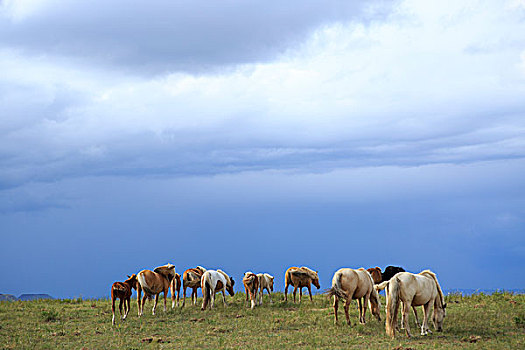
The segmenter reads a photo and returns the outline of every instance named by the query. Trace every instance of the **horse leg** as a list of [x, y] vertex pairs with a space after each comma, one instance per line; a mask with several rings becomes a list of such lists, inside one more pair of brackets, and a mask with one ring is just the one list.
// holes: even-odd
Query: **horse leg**
[[294, 297], [294, 305], [296, 302], [296, 296], [297, 288], [299, 287], [295, 286], [294, 287], [293, 295]]
[[347, 322], [348, 325], [351, 325], [349, 314], [349, 310], [350, 304], [352, 299], [351, 298], [347, 298], [347, 299], [344, 306], [345, 315]]
[[428, 303], [423, 305], [423, 322], [421, 326], [421, 335], [427, 335], [429, 331], [428, 323], [428, 319], [430, 314], [430, 310], [432, 305], [430, 301]]
[[226, 307], [228, 306], [227, 301], [226, 303], [225, 293], [225, 289], [223, 289], [222, 292], [223, 300], [225, 308]]
[[285, 301], [287, 301], [287, 293], [289, 284], [286, 284], [285, 287], [285, 291], [284, 289], [285, 295]]
[[125, 315], [123, 316], [123, 320], [125, 320], [130, 310], [130, 298], [132, 297], [127, 297], [124, 303]]
[[125, 298], [121, 297], [119, 301], [119, 309], [121, 317], [122, 319], [123, 313], [122, 309], [123, 299]]
[[313, 302], [313, 299], [311, 290], [311, 286], [309, 284], [307, 287], [309, 294], [311, 302]]
[[366, 314], [367, 306], [369, 303], [369, 294], [366, 294], [363, 300], [363, 307], [362, 323], [365, 324], [366, 324]]
[[141, 312], [141, 289], [140, 284], [137, 289], [137, 299], [138, 315], [140, 317], [142, 313]]
[[[167, 287], [164, 291], [164, 312], [168, 311], [167, 310], [166, 304], [167, 302], [166, 298], [167, 299], [168, 290]], [[159, 294], [160, 296], [160, 293]]]
[[114, 326], [115, 322], [115, 299], [116, 299], [112, 294], [112, 323]]
[[268, 296], [269, 294], [270, 303], [273, 303], [271, 295], [271, 291], [267, 288]]
[[249, 292], [248, 287], [245, 286], [246, 301], [247, 303], [249, 299]]
[[[405, 329], [404, 324], [404, 315], [402, 311], [401, 316], [400, 329]], [[401, 302], [401, 310], [405, 309], [404, 308], [404, 302]], [[397, 323], [396, 325], [396, 329], [398, 327]]]
[[194, 288], [192, 291], [192, 297], [193, 305], [196, 305], [197, 301], [197, 288]]
[[417, 328], [419, 328], [421, 326], [419, 322], [418, 316], [416, 308], [416, 306], [412, 306], [413, 311], [415, 318], [415, 323]]
[[302, 299], [302, 287], [299, 287], [299, 303], [301, 303]]
[[[174, 294], [175, 292], [176, 287], [170, 285], [171, 294], [172, 306], [172, 310], [175, 306], [175, 301], [176, 299]], [[178, 305], [178, 299], [177, 301], [177, 307]]]
[[263, 293], [263, 288], [261, 287], [259, 292], [258, 295], [259, 303], [257, 304], [262, 305]]
[[145, 303], [145, 302], [147, 298], [147, 295], [146, 292], [142, 298], [141, 303], [141, 315], [143, 314], [143, 310]]
[[214, 305], [215, 297], [215, 290], [211, 290], [210, 292], [211, 294], [211, 298], [210, 309], [212, 309]]
[[364, 324], [363, 319], [363, 311], [362, 298], [357, 298], [358, 307], [359, 315], [359, 320], [360, 324]]
[[410, 306], [411, 302], [405, 302], [403, 303], [402, 312], [403, 322], [405, 329], [405, 330], [407, 337], [411, 337], [410, 329], [409, 324], [409, 318]]
[[155, 295], [153, 308], [152, 309], [152, 315], [155, 315], [156, 308], [160, 294], [161, 293], [159, 293]]
[[334, 323], [337, 324], [338, 320], [338, 305], [339, 301], [337, 296], [335, 294], [334, 296], [334, 301], [333, 305], [334, 311], [335, 319]]

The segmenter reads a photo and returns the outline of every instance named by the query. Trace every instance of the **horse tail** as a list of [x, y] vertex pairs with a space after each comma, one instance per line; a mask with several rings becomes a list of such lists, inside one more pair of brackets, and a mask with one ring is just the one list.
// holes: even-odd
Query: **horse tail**
[[386, 319], [386, 333], [393, 338], [395, 335], [395, 330], [397, 318], [398, 309], [399, 305], [401, 281], [396, 277], [394, 276], [390, 281], [388, 290], [387, 294]]
[[332, 280], [332, 287], [325, 293], [329, 296], [327, 297], [330, 298], [334, 296], [339, 299], [345, 300], [347, 298], [346, 297], [341, 287], [341, 282], [342, 274], [340, 271], [336, 272]]
[[137, 276], [137, 279], [141, 288], [144, 292], [148, 299], [151, 300], [152, 298], [152, 292], [146, 281], [145, 277], [143, 273], [139, 273]]
[[383, 290], [388, 287], [389, 283], [389, 281], [386, 281], [379, 284], [376, 284], [375, 287], [376, 290], [379, 291]]
[[203, 296], [203, 305], [202, 309], [204, 310], [207, 305], [208, 304], [211, 297], [211, 285], [208, 279], [208, 277], [210, 276], [206, 275], [202, 277], [201, 285]]

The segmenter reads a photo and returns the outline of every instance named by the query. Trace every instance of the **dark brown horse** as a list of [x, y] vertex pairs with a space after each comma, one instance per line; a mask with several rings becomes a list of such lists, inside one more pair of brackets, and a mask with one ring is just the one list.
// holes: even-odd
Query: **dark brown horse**
[[[172, 304], [172, 310], [175, 306], [176, 303], [177, 307], [179, 306], [180, 293], [181, 285], [181, 278], [180, 274], [176, 273], [175, 273], [174, 277], [171, 282], [170, 285]], [[175, 293], [177, 294], [175, 298]]]
[[317, 271], [314, 271], [308, 268], [309, 267], [292, 267], [288, 268], [285, 274], [285, 301], [287, 301], [287, 292], [289, 285], [295, 286], [293, 291], [294, 299], [294, 304], [296, 300], [296, 293], [298, 288], [300, 293], [299, 300], [300, 303], [302, 296], [302, 288], [305, 287], [307, 288], [310, 296], [311, 301], [313, 301], [311, 290], [311, 283], [319, 289], [320, 288], [318, 275]]
[[[132, 289], [137, 289], [138, 285], [137, 276], [134, 274], [131, 276], [128, 275], [128, 279], [123, 282], [117, 282], [113, 283], [111, 288], [112, 308], [112, 324], [115, 325], [115, 302], [117, 298], [120, 299], [119, 306], [120, 313], [123, 321], [125, 320], [130, 310], [130, 300], [132, 293]], [[124, 302], [124, 313], [123, 315], [122, 308]]]
[[374, 284], [378, 284], [382, 282], [382, 272], [380, 268], [378, 267], [374, 267], [376, 268], [368, 268], [367, 270], [370, 274], [372, 277]]
[[195, 268], [191, 268], [184, 271], [183, 276], [183, 300], [182, 307], [185, 307], [186, 290], [188, 287], [192, 289], [191, 299], [194, 306], [197, 301], [197, 292], [198, 288], [201, 288], [201, 280], [202, 276], [206, 270], [203, 266], [198, 266]]

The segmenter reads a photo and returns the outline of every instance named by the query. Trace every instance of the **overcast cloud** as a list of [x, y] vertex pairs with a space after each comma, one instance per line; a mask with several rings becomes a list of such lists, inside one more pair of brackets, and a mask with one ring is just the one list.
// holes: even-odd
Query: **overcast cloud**
[[[187, 185], [184, 197], [190, 202], [248, 201], [248, 197], [263, 201], [303, 200], [359, 203], [406, 198], [437, 198], [460, 193], [470, 198], [496, 198], [524, 202], [522, 173], [525, 162], [525, 1], [397, 1], [393, 2], [305, 1], [163, 1], [145, 2], [111, 1], [5, 0], [0, 2], [0, 206], [6, 229], [15, 227], [11, 213], [75, 208], [85, 195], [66, 184], [76, 183], [89, 193], [99, 181], [154, 181], [178, 188]], [[488, 215], [515, 228], [523, 228], [525, 214], [509, 205]], [[513, 256], [524, 258], [523, 239], [514, 236], [515, 247], [521, 247]], [[149, 201], [143, 193], [134, 200]], [[128, 187], [115, 185], [116, 192]], [[201, 184], [210, 192], [199, 192]]]

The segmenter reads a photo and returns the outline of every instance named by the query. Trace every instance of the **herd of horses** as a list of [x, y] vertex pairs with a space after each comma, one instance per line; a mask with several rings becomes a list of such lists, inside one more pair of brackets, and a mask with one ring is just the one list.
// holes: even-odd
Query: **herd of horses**
[[[394, 337], [397, 330], [404, 329], [407, 336], [411, 336], [408, 318], [411, 307], [415, 316], [416, 326], [421, 328], [421, 336], [430, 333], [428, 321], [432, 310], [432, 321], [436, 331], [442, 331], [444, 319], [446, 315], [446, 305], [443, 293], [436, 276], [432, 271], [426, 270], [416, 274], [407, 272], [401, 267], [389, 266], [383, 271], [378, 267], [366, 269], [341, 268], [333, 275], [331, 288], [324, 293], [334, 299], [333, 304], [335, 319], [337, 324], [339, 300], [344, 302], [344, 309], [347, 322], [350, 326], [349, 308], [352, 300], [357, 300], [359, 309], [359, 323], [366, 324], [366, 310], [368, 306], [372, 315], [381, 321], [380, 312], [381, 304], [378, 292], [385, 289], [386, 301], [386, 315], [385, 330], [389, 336]], [[115, 300], [120, 299], [119, 308], [122, 320], [126, 319], [130, 309], [130, 301], [133, 289], [137, 290], [138, 317], [142, 315], [146, 299], [154, 299], [152, 312], [154, 316], [160, 294], [164, 292], [164, 311], [166, 311], [167, 292], [171, 290], [172, 308], [179, 305], [181, 286], [183, 291], [182, 308], [185, 304], [187, 287], [192, 289], [191, 299], [194, 306], [197, 302], [197, 290], [201, 287], [203, 296], [201, 310], [212, 309], [215, 301], [215, 294], [221, 292], [223, 297], [223, 303], [227, 307], [226, 294], [234, 295], [235, 280], [222, 270], [208, 270], [201, 266], [188, 269], [181, 276], [175, 272], [175, 266], [169, 263], [152, 270], [143, 270], [129, 277], [123, 282], [114, 282], [111, 288], [112, 308], [112, 323], [115, 324]], [[320, 289], [318, 272], [304, 266], [288, 268], [285, 273], [285, 301], [288, 301], [288, 287], [293, 286], [293, 301], [296, 302], [296, 294], [299, 289], [299, 303], [302, 297], [302, 288], [307, 288], [312, 302], [311, 284]], [[273, 291], [274, 277], [266, 273], [246, 272], [242, 280], [246, 294], [246, 299], [252, 309], [257, 305], [262, 305], [263, 292], [265, 288], [270, 298]], [[423, 307], [423, 323], [419, 323], [416, 307]], [[399, 328], [397, 318], [400, 305], [402, 314]]]

